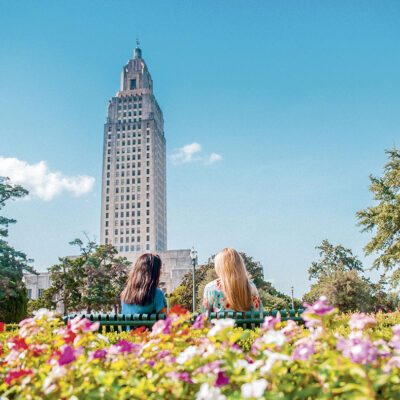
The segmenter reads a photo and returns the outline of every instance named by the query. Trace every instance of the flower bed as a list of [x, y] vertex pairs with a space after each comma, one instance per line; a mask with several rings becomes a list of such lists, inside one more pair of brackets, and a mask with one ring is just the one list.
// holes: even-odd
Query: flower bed
[[97, 332], [98, 323], [90, 324], [89, 320], [76, 318], [65, 325], [49, 311], [41, 310], [32, 318], [22, 321], [18, 331], [6, 331], [0, 326], [0, 365], [0, 397], [7, 399], [46, 398], [51, 399], [114, 399], [199, 399], [210, 400], [262, 398], [283, 399], [330, 398], [334, 397], [391, 399], [399, 397], [400, 385], [400, 319], [398, 313], [370, 315], [359, 314], [336, 316], [336, 311], [322, 299], [308, 307], [303, 315], [308, 330], [291, 321], [282, 323], [279, 318], [267, 317], [261, 329], [252, 332], [234, 328], [233, 320], [225, 319], [208, 322], [201, 314], [192, 326], [189, 322], [190, 315], [186, 313], [175, 314], [155, 324], [151, 333], [139, 328], [132, 332], [102, 334]]

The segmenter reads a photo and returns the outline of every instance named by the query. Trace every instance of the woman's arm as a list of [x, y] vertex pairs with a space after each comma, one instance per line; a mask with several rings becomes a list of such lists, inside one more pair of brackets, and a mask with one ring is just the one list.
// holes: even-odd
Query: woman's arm
[[164, 307], [156, 314], [160, 315], [161, 314], [165, 314], [166, 316], [167, 312], [167, 309], [168, 308]]

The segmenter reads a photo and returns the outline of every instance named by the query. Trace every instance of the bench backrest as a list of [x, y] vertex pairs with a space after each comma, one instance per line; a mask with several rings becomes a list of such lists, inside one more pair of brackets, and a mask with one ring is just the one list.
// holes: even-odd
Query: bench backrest
[[[73, 319], [78, 315], [86, 318], [93, 322], [99, 321], [101, 326], [104, 326], [106, 332], [115, 331], [126, 331], [128, 326], [133, 329], [144, 326], [150, 329], [154, 323], [158, 320], [167, 318], [165, 314], [125, 314], [70, 314], [62, 319], [66, 322], [69, 319]], [[282, 321], [291, 320], [302, 322], [303, 321], [301, 315], [304, 310], [301, 309], [297, 310], [280, 310], [264, 311], [263, 313], [251, 312], [240, 312], [228, 311], [217, 313], [209, 313], [209, 320], [216, 319], [231, 318], [236, 320], [236, 326], [241, 327], [244, 329], [253, 329], [260, 326], [266, 316], [271, 316], [276, 317], [279, 311]], [[193, 314], [192, 321], [196, 318], [198, 314]]]

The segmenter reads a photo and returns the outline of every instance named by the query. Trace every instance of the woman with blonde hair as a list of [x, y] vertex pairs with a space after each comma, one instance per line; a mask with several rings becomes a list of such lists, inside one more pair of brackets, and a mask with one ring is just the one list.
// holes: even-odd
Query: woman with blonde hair
[[215, 269], [218, 279], [211, 282], [206, 285], [204, 292], [202, 311], [204, 313], [210, 312], [233, 311], [241, 312], [250, 311], [255, 311], [259, 312], [263, 311], [263, 306], [257, 289], [253, 282], [249, 280], [243, 260], [239, 253], [234, 248], [225, 248], [216, 255], [215, 260]]

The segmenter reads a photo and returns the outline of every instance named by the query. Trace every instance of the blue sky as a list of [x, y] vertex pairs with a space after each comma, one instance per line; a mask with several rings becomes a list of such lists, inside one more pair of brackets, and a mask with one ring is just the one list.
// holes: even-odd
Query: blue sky
[[[63, 184], [46, 196], [42, 194], [8, 205], [4, 211], [19, 220], [11, 230], [10, 242], [35, 260], [34, 264], [40, 271], [57, 261], [58, 256], [74, 253], [67, 242], [86, 233], [92, 238], [99, 238], [102, 138], [108, 100], [119, 90], [121, 68], [132, 55], [136, 38], [140, 36], [143, 55], [152, 75], [155, 94], [164, 113], [167, 143], [168, 249], [197, 247], [201, 262], [224, 247], [232, 246], [263, 262], [266, 278], [272, 279], [277, 288], [288, 293], [293, 284], [298, 298], [309, 288], [306, 270], [317, 255], [315, 248], [325, 238], [350, 248], [370, 266], [372, 259], [363, 257], [362, 249], [369, 237], [356, 226], [355, 212], [371, 204], [368, 174], [380, 174], [386, 158], [383, 150], [399, 145], [400, 108], [399, 2], [351, 1], [107, 1], [18, 1], [0, 1], [0, 155], [3, 159], [14, 158], [32, 165], [42, 162], [43, 174]], [[201, 144], [201, 158], [215, 152], [223, 158], [209, 165], [197, 160], [185, 163], [173, 163], [170, 157], [184, 146], [193, 143]], [[94, 183], [87, 181], [82, 194], [66, 177], [77, 179], [81, 175], [95, 178]]]

